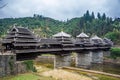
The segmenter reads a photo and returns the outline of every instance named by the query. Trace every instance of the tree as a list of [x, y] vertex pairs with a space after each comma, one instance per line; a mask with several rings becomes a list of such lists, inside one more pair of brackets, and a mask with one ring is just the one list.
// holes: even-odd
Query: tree
[[101, 15], [98, 11], [97, 18], [100, 19], [101, 19]]
[[93, 19], [95, 19], [95, 16], [93, 11], [91, 17]]
[[106, 15], [107, 14], [103, 13], [102, 18], [102, 20], [106, 20]]
[[84, 15], [84, 17], [86, 21], [90, 21], [90, 15], [88, 9]]
[[104, 36], [110, 39], [115, 43], [113, 44], [118, 44], [116, 45], [120, 44], [120, 32], [119, 31], [114, 29], [114, 30], [115, 31], [111, 32], [108, 33]]

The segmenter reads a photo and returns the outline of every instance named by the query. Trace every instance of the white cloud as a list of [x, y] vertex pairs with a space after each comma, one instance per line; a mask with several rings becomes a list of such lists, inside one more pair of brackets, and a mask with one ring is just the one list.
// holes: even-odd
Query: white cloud
[[[111, 16], [112, 16], [119, 13], [120, 11], [115, 13], [116, 12], [112, 13], [111, 11], [115, 8], [112, 7], [116, 6], [113, 4], [116, 4], [118, 0], [117, 0], [113, 2], [113, 0], [98, 0], [100, 1], [96, 0], [5, 0], [4, 3], [8, 3], [8, 5], [2, 9], [0, 11], [1, 14], [0, 17], [19, 17], [32, 16], [34, 14], [39, 14], [41, 15], [50, 17], [61, 20], [66, 20], [67, 18], [71, 19], [70, 18], [81, 16], [86, 12], [86, 10], [94, 11], [95, 13], [99, 12], [104, 13], [104, 12]], [[111, 4], [111, 5], [108, 4], [112, 3]]]

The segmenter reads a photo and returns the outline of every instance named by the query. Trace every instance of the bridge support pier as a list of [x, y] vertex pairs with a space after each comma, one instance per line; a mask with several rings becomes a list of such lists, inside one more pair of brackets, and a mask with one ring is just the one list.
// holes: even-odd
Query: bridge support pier
[[103, 63], [103, 51], [97, 50], [99, 51], [92, 51], [92, 63]]
[[55, 54], [54, 64], [54, 68], [57, 68], [65, 66], [70, 66], [71, 64], [71, 57], [70, 53], [68, 54], [56, 55]]
[[3, 53], [0, 53], [0, 75], [1, 77], [4, 76], [12, 74], [15, 74], [15, 65], [16, 59], [16, 55], [10, 52], [4, 52], [6, 53], [1, 54]]
[[110, 55], [111, 55], [109, 50], [105, 51], [103, 51], [103, 57], [110, 57]]
[[76, 60], [76, 67], [78, 67], [89, 68], [91, 65], [92, 57], [92, 53], [89, 51], [85, 51], [77, 53]]

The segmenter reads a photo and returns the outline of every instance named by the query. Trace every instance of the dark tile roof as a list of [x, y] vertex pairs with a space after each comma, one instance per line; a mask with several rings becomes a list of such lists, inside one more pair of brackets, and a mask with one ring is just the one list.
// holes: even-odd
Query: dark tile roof
[[[20, 45], [21, 43], [21, 46], [24, 46], [25, 45], [25, 42], [28, 46], [31, 45], [35, 45], [35, 46], [37, 45], [32, 43], [36, 43], [39, 41], [37, 39], [32, 32], [25, 28], [21, 27], [13, 27], [6, 37], [1, 41], [4, 43], [14, 43], [14, 45]], [[24, 32], [28, 34], [21, 34], [23, 33], [24, 33]], [[18, 33], [19, 31], [20, 33]], [[17, 44], [18, 42], [19, 44]], [[12, 34], [12, 32], [13, 32], [13, 33]], [[24, 44], [23, 44], [23, 43], [24, 43]]]
[[43, 44], [62, 44], [60, 42], [55, 39], [41, 39], [39, 40], [40, 42], [38, 43]]
[[18, 27], [17, 30], [18, 28], [18, 32], [24, 32], [31, 33], [30, 30], [26, 29], [28, 28]]
[[39, 46], [39, 44], [35, 43], [13, 43], [14, 46]]

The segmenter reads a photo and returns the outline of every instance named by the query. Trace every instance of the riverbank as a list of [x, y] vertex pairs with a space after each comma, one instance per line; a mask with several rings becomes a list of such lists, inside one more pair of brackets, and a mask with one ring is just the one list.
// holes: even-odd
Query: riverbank
[[[111, 74], [109, 75], [109, 73], [107, 73], [107, 76], [106, 73], [105, 74], [103, 72], [98, 72], [96, 71], [95, 72], [91, 70], [84, 70], [84, 69], [79, 69], [79, 68], [65, 68], [65, 67], [63, 69], [71, 72], [74, 72], [77, 73], [81, 75], [82, 74], [82, 75], [85, 75], [91, 77], [93, 80], [119, 80], [120, 75], [114, 75], [114, 74]], [[113, 75], [113, 76], [110, 75]], [[103, 74], [102, 73], [103, 73]], [[114, 76], [114, 77], [113, 77]]]
[[119, 78], [109, 76], [98, 74], [94, 74], [90, 72], [85, 72], [77, 70], [73, 70], [61, 69], [53, 69], [53, 65], [51, 64], [44, 64], [38, 63], [34, 65], [36, 68], [37, 72], [31, 72], [17, 75], [13, 76], [9, 76], [2, 78], [0, 78], [0, 80], [119, 80]]

